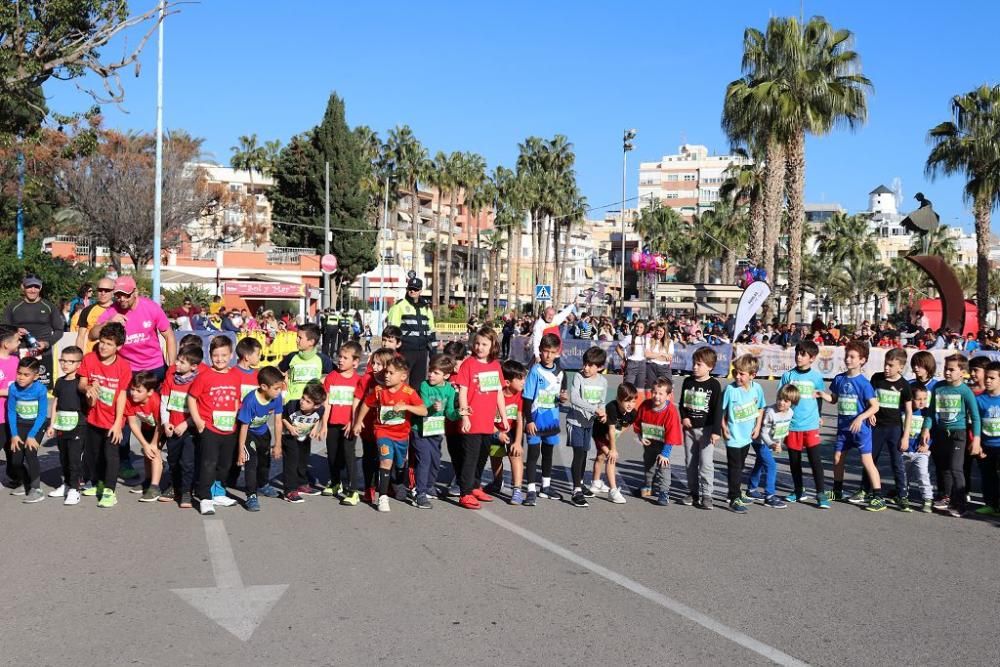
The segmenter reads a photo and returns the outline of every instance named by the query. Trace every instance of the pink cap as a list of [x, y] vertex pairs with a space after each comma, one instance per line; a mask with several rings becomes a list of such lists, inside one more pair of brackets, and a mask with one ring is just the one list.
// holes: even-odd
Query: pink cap
[[125, 276], [121, 276], [116, 279], [114, 283], [114, 291], [130, 294], [136, 290], [136, 283], [133, 277], [127, 275]]

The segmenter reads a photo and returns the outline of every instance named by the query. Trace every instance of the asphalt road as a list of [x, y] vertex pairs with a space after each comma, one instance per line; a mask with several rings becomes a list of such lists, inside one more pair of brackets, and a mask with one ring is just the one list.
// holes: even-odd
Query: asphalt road
[[[746, 516], [673, 505], [663, 508], [632, 498], [623, 507], [595, 498], [587, 510], [544, 499], [533, 509], [493, 502], [485, 511], [470, 512], [440, 500], [430, 512], [393, 502], [389, 515], [315, 496], [300, 506], [262, 498], [263, 511], [252, 515], [236, 505], [208, 519], [163, 503], [143, 504], [122, 492], [118, 507], [99, 511], [92, 501], [70, 508], [53, 499], [28, 507], [18, 497], [0, 496], [5, 537], [0, 544], [6, 613], [2, 643], [5, 664], [346, 665], [389, 664], [815, 664], [1000, 665], [996, 555], [999, 523], [977, 519], [956, 520], [937, 515], [866, 512], [845, 503], [826, 511], [802, 504], [775, 511], [756, 504]], [[641, 477], [638, 443], [626, 436], [622, 471], [633, 484]], [[252, 632], [245, 641], [192, 606], [181, 589], [209, 589], [194, 595], [227, 625]], [[557, 449], [558, 484], [566, 491], [569, 452]], [[724, 489], [724, 462], [717, 456], [717, 495]], [[782, 456], [779, 485], [788, 488], [787, 466]], [[54, 450], [46, 450], [44, 467], [52, 467]], [[320, 477], [326, 461], [314, 455]], [[771, 399], [774, 382], [764, 384]]]

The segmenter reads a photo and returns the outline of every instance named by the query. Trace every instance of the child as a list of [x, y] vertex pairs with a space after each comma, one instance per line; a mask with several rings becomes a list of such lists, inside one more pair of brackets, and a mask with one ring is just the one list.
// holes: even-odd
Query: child
[[4, 325], [0, 325], [0, 444], [2, 444], [6, 462], [6, 472], [8, 479], [4, 484], [10, 488], [21, 491], [23, 487], [20, 479], [16, 479], [10, 465], [12, 454], [10, 447], [10, 434], [7, 423], [7, 416], [6, 403], [9, 386], [15, 381], [19, 359], [17, 353], [20, 343], [20, 339], [17, 329]]
[[236, 370], [241, 381], [240, 395], [241, 400], [259, 387], [257, 376], [257, 367], [260, 362], [262, 347], [261, 343], [255, 338], [247, 337], [240, 339], [236, 346], [235, 351], [237, 358]]
[[[362, 444], [362, 471], [365, 487], [365, 502], [372, 505], [376, 504], [375, 490], [377, 473], [379, 464], [379, 457], [374, 434], [375, 413], [369, 411], [362, 422], [360, 437]], [[358, 409], [368, 395], [374, 393], [375, 389], [383, 384], [383, 372], [387, 362], [396, 356], [395, 351], [385, 348], [380, 348], [369, 358], [366, 370], [360, 381], [354, 397], [359, 401]]]
[[64, 497], [64, 505], [78, 505], [81, 499], [80, 488], [82, 480], [82, 463], [84, 432], [82, 419], [83, 413], [83, 403], [79, 388], [78, 370], [83, 358], [83, 350], [74, 345], [62, 349], [58, 361], [60, 369], [60, 376], [55, 383], [49, 418], [50, 425], [46, 433], [46, 438], [56, 438], [62, 473], [63, 483], [56, 489], [49, 493], [49, 497]]
[[[879, 409], [873, 420], [872, 441], [872, 460], [876, 468], [883, 449], [887, 450], [896, 486], [896, 505], [899, 511], [910, 512], [908, 498], [905, 492], [906, 482], [902, 453], [908, 449], [910, 427], [912, 416], [912, 397], [910, 385], [901, 375], [906, 365], [907, 355], [903, 349], [896, 348], [886, 351], [883, 372], [876, 373], [870, 378], [879, 403]], [[848, 500], [854, 504], [865, 503], [866, 492], [871, 489], [867, 473], [863, 472], [861, 490]]]
[[[461, 494], [458, 485], [458, 478], [459, 470], [457, 463], [461, 460], [462, 440], [462, 424], [460, 415], [453, 420], [445, 418], [445, 440], [449, 457], [452, 467], [452, 477], [446, 491], [441, 494], [458, 498]], [[456, 382], [457, 368], [470, 356], [467, 346], [462, 341], [450, 341], [444, 345], [443, 353], [455, 360], [456, 371], [452, 373], [449, 382], [456, 389], [456, 407], [457, 405], [457, 386]]]
[[[990, 362], [990, 358], [984, 355], [969, 358], [969, 379], [968, 383], [973, 392], [974, 396], [978, 396], [985, 392], [985, 370]], [[972, 463], [974, 458], [971, 454], [971, 436], [969, 436], [970, 442], [966, 450], [963, 467], [964, 476], [966, 481], [966, 505], [971, 501], [970, 495], [972, 491]], [[978, 347], [978, 342], [975, 341]]]
[[130, 383], [125, 413], [132, 435], [140, 442], [145, 466], [145, 483], [140, 502], [155, 502], [160, 496], [159, 486], [162, 473], [162, 462], [161, 449], [163, 445], [160, 439], [161, 411], [161, 401], [156, 389], [159, 383], [155, 375], [147, 371], [140, 371], [134, 375]]
[[[248, 511], [255, 512], [261, 510], [257, 494], [260, 486], [268, 483], [273, 438], [267, 423], [274, 417], [274, 443], [281, 443], [283, 426], [282, 422], [283, 404], [281, 393], [284, 388], [284, 375], [271, 365], [260, 369], [257, 374], [258, 388], [243, 398], [237, 417], [239, 427], [237, 465], [244, 469], [246, 500], [245, 507]], [[281, 458], [281, 448], [275, 446], [275, 458]]]
[[633, 427], [643, 447], [643, 462], [645, 473], [645, 482], [639, 493], [640, 497], [651, 498], [655, 490], [657, 494], [656, 503], [661, 506], [669, 505], [669, 491], [670, 481], [669, 460], [672, 446], [680, 446], [682, 439], [679, 413], [670, 400], [672, 393], [672, 385], [669, 377], [660, 377], [653, 383], [649, 397], [639, 407]]
[[480, 509], [480, 502], [490, 502], [493, 498], [484, 492], [477, 482], [485, 466], [489, 451], [489, 442], [494, 432], [495, 417], [499, 411], [501, 430], [507, 430], [508, 426], [505, 411], [501, 380], [502, 369], [497, 359], [500, 349], [500, 343], [495, 331], [489, 327], [482, 327], [476, 332], [472, 347], [472, 356], [461, 364], [456, 378], [463, 433], [459, 480], [461, 495], [458, 503], [466, 509]]
[[188, 393], [203, 361], [203, 350], [200, 342], [196, 345], [182, 346], [177, 354], [174, 367], [167, 375], [161, 387], [161, 410], [160, 421], [162, 425], [167, 453], [168, 468], [173, 495], [160, 495], [160, 502], [176, 501], [181, 508], [191, 508], [193, 504], [192, 497], [196, 460], [196, 441], [188, 405]]
[[[800, 396], [799, 391], [795, 385], [790, 384], [780, 387], [774, 405], [768, 407], [765, 411], [759, 437], [751, 443], [755, 453], [755, 462], [748, 480], [748, 497], [757, 500], [763, 500], [765, 506], [777, 509], [786, 508], [787, 504], [776, 495], [776, 486], [777, 466], [773, 455], [781, 453], [783, 443], [788, 434], [793, 416], [793, 407], [799, 402]], [[762, 474], [764, 478], [764, 493], [759, 491]]]
[[[558, 360], [561, 343], [557, 335], [551, 333], [542, 335], [539, 345], [539, 362], [531, 366], [525, 381], [523, 396], [523, 409], [526, 423], [527, 443], [525, 478], [527, 482], [527, 492], [523, 506], [534, 506], [537, 497], [561, 500], [562, 496], [551, 488], [552, 463], [554, 448], [559, 443], [560, 421], [560, 411], [558, 403], [566, 395], [563, 391], [564, 375]], [[542, 461], [542, 486], [540, 494], [536, 492], [535, 473], [540, 450]]]
[[830, 401], [837, 404], [838, 419], [834, 458], [834, 480], [833, 497], [837, 500], [843, 500], [844, 457], [848, 450], [857, 448], [863, 465], [872, 486], [872, 493], [867, 498], [866, 510], [875, 512], [884, 510], [886, 506], [881, 494], [881, 479], [872, 457], [872, 437], [869, 419], [878, 412], [879, 402], [871, 383], [862, 374], [862, 369], [868, 358], [868, 344], [851, 340], [845, 346], [844, 363], [847, 370], [834, 378], [830, 390]]
[[510, 461], [512, 490], [510, 505], [523, 505], [524, 497], [521, 487], [523, 480], [523, 429], [521, 414], [523, 400], [522, 395], [527, 368], [518, 361], [508, 360], [501, 365], [504, 380], [503, 399], [505, 404], [504, 413], [508, 426], [504, 431], [498, 414], [494, 423], [495, 431], [490, 449], [490, 454], [493, 482], [485, 489], [488, 493], [499, 495], [503, 490], [503, 461], [505, 454]]
[[428, 411], [426, 417], [414, 420], [413, 447], [417, 464], [414, 488], [415, 492], [414, 505], [421, 509], [431, 509], [429, 497], [437, 477], [440, 466], [442, 436], [445, 432], [445, 419], [455, 420], [459, 418], [456, 403], [458, 394], [448, 380], [455, 369], [455, 361], [447, 355], [437, 355], [430, 359], [427, 380], [422, 383], [419, 390], [420, 397]]
[[[929, 471], [930, 447], [921, 442], [921, 434], [930, 396], [928, 390], [922, 386], [915, 385], [911, 387], [912, 416], [908, 433], [908, 445], [902, 456], [904, 463], [904, 480], [912, 479], [911, 471], [915, 470], [922, 497], [922, 512], [927, 513], [933, 512], [933, 489], [931, 485]], [[909, 498], [908, 485], [901, 491], [897, 491], [898, 495]]]
[[397, 351], [401, 348], [402, 342], [402, 331], [400, 327], [392, 325], [384, 327], [381, 337], [381, 348]]
[[586, 498], [596, 495], [589, 487], [584, 487], [583, 482], [587, 456], [592, 440], [593, 425], [595, 418], [606, 419], [604, 407], [607, 391], [607, 379], [600, 371], [604, 368], [606, 361], [606, 352], [599, 347], [591, 347], [583, 354], [581, 371], [575, 375], [569, 393], [569, 411], [567, 415], [568, 444], [574, 451], [571, 465], [573, 488], [571, 504], [576, 507], [589, 507]]
[[38, 379], [41, 369], [41, 361], [36, 357], [23, 357], [18, 363], [15, 382], [8, 387], [8, 398], [6, 406], [6, 420], [11, 432], [10, 445], [12, 456], [8, 464], [15, 472], [15, 478], [22, 480], [25, 492], [24, 503], [36, 503], [46, 498], [40, 488], [40, 469], [38, 460], [39, 434], [42, 430], [48, 413], [46, 388]]
[[913, 354], [910, 360], [911, 369], [915, 377], [910, 386], [920, 385], [926, 388], [930, 395], [934, 390], [934, 388], [937, 383], [935, 376], [936, 372], [936, 361], [933, 355], [927, 351], [922, 350]]
[[370, 325], [366, 324], [364, 327], [363, 337], [364, 341], [364, 352], [369, 355], [372, 351], [371, 345], [373, 334]]
[[820, 401], [825, 391], [824, 377], [811, 366], [819, 352], [817, 344], [809, 340], [801, 340], [795, 347], [795, 368], [784, 373], [780, 380], [780, 386], [791, 384], [799, 390], [799, 401], [793, 408], [793, 414], [785, 444], [789, 459], [789, 466], [793, 481], [793, 493], [784, 497], [787, 503], [804, 502], [809, 499], [804, 490], [802, 467], [802, 452], [806, 452], [814, 480], [817, 504], [821, 508], [830, 508], [829, 496], [825, 491], [825, 477], [819, 449], [820, 439]]
[[[609, 501], [616, 504], [625, 504], [626, 501], [618, 485], [616, 473], [616, 464], [619, 457], [617, 446], [618, 435], [634, 423], [637, 415], [636, 410], [637, 400], [639, 392], [635, 386], [624, 381], [618, 388], [615, 399], [605, 405], [605, 418], [596, 421], [593, 430], [593, 436], [597, 452], [593, 469], [591, 489], [595, 491], [607, 492]], [[606, 469], [608, 485], [601, 480], [601, 472]]]
[[982, 452], [979, 459], [984, 506], [976, 510], [976, 514], [988, 516], [1000, 516], [1000, 362], [989, 362], [984, 371], [985, 392], [976, 397], [980, 415], [982, 431]]
[[693, 505], [711, 510], [714, 491], [714, 447], [721, 437], [722, 411], [721, 407], [722, 389], [718, 380], [709, 376], [717, 361], [716, 352], [710, 347], [705, 346], [697, 349], [692, 356], [692, 374], [683, 380], [679, 410], [682, 421], [685, 466], [688, 492], [681, 502], [685, 505]]
[[360, 434], [366, 414], [375, 412], [374, 432], [379, 458], [376, 507], [379, 512], [389, 512], [388, 491], [391, 470], [396, 490], [396, 499], [402, 501], [406, 499], [405, 474], [406, 457], [410, 433], [411, 415], [426, 416], [428, 411], [418, 393], [406, 384], [409, 369], [404, 359], [395, 356], [386, 363], [383, 373], [384, 386], [375, 386], [374, 391], [368, 394], [359, 408], [355, 423], [355, 432]]
[[315, 350], [322, 336], [318, 325], [307, 323], [298, 328], [296, 339], [297, 352], [289, 353], [277, 366], [287, 377], [287, 383], [286, 400], [295, 400], [299, 399], [306, 384], [313, 380], [319, 381], [334, 369], [333, 359]]
[[736, 513], [745, 515], [748, 511], [746, 501], [741, 491], [742, 472], [751, 443], [759, 437], [762, 423], [764, 409], [766, 405], [762, 387], [753, 380], [759, 368], [759, 361], [749, 353], [737, 358], [733, 363], [735, 382], [726, 387], [722, 402], [722, 409], [726, 411], [726, 417], [722, 424], [723, 437], [726, 441], [729, 509]]
[[197, 374], [190, 387], [187, 400], [191, 420], [198, 434], [200, 461], [198, 484], [199, 510], [202, 515], [214, 514], [216, 505], [226, 507], [234, 505], [236, 501], [228, 496], [223, 485], [235, 460], [235, 450], [237, 442], [236, 419], [240, 406], [240, 392], [241, 378], [230, 366], [232, 355], [232, 342], [228, 337], [219, 335], [213, 338], [210, 344], [210, 355], [211, 367]]
[[937, 383], [931, 395], [929, 415], [925, 417], [921, 443], [930, 445], [932, 430], [933, 434], [932, 452], [942, 477], [941, 500], [934, 504], [934, 509], [947, 510], [950, 516], [957, 518], [962, 516], [966, 508], [966, 484], [963, 468], [965, 451], [968, 446], [966, 430], [972, 431], [971, 453], [975, 458], [981, 454], [980, 441], [980, 419], [977, 401], [971, 390], [964, 382], [964, 374], [968, 367], [967, 359], [962, 354], [954, 354], [945, 359], [944, 382]]
[[318, 380], [312, 380], [304, 386], [299, 399], [288, 401], [282, 411], [283, 433], [280, 451], [276, 447], [275, 458], [284, 458], [283, 477], [284, 493], [285, 500], [291, 503], [304, 503], [303, 495], [317, 494], [309, 484], [307, 475], [311, 446], [311, 439], [319, 437], [324, 413], [324, 404], [328, 398], [326, 392]]
[[80, 392], [85, 395], [88, 404], [85, 448], [86, 468], [95, 476], [94, 485], [84, 491], [82, 495], [98, 495], [98, 507], [109, 508], [117, 504], [115, 492], [120, 463], [119, 446], [123, 438], [124, 414], [127, 398], [126, 391], [131, 381], [132, 372], [130, 366], [119, 354], [119, 349], [125, 344], [125, 326], [118, 322], [109, 322], [102, 327], [97, 344], [91, 353], [85, 355], [78, 372], [80, 379]]
[[[360, 402], [356, 395], [361, 378], [357, 372], [362, 353], [360, 345], [352, 341], [347, 341], [341, 345], [337, 355], [337, 369], [327, 375], [322, 384], [328, 396], [328, 417], [321, 429], [320, 436], [326, 443], [329, 474], [329, 482], [322, 492], [323, 496], [333, 497], [343, 492], [341, 504], [354, 506], [358, 504], [360, 484], [356, 474], [356, 438], [351, 430], [353, 417]], [[348, 476], [346, 488], [341, 481], [341, 469], [346, 467]]]

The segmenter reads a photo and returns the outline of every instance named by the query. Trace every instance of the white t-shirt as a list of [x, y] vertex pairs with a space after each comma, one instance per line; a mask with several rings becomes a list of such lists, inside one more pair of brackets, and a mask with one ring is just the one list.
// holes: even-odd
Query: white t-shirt
[[627, 359], [631, 361], [645, 361], [646, 338], [644, 334], [635, 339], [635, 351], [632, 350], [633, 335], [625, 335], [620, 342], [621, 347], [624, 349]]
[[[664, 338], [665, 348], [666, 353], [672, 357], [674, 353], [674, 343], [672, 339]], [[660, 351], [664, 349], [664, 345], [662, 345], [652, 339], [648, 339], [648, 346], [651, 351]], [[650, 363], [661, 365], [669, 365], [671, 361], [653, 359], [646, 360]]]

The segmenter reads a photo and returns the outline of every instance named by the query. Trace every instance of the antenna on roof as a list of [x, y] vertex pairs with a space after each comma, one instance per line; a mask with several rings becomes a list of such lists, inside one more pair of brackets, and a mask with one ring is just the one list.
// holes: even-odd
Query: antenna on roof
[[902, 210], [903, 200], [903, 194], [901, 178], [897, 176], [892, 180], [892, 188], [896, 204], [897, 211]]

